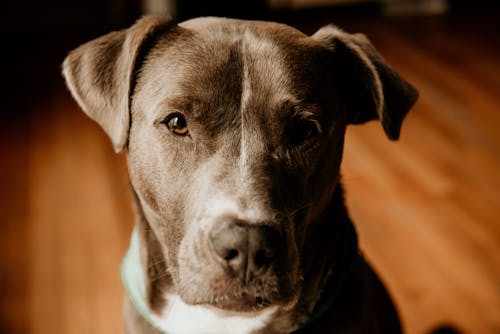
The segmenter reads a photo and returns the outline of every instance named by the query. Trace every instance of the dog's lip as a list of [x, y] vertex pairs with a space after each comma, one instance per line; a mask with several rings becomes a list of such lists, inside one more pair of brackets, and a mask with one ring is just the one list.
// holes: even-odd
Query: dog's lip
[[209, 302], [202, 303], [219, 309], [232, 311], [243, 312], [249, 312], [258, 311], [273, 305], [269, 300], [261, 296], [255, 296], [244, 293], [240, 295], [225, 295], [213, 297]]

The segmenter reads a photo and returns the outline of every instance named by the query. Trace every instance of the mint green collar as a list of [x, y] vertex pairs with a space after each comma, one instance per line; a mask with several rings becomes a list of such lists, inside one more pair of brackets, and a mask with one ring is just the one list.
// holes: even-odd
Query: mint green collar
[[140, 257], [140, 245], [139, 234], [137, 226], [133, 230], [131, 237], [130, 244], [125, 256], [123, 259], [121, 267], [121, 278], [126, 294], [140, 315], [154, 328], [163, 332], [159, 325], [155, 320], [152, 315], [146, 299], [145, 279]]

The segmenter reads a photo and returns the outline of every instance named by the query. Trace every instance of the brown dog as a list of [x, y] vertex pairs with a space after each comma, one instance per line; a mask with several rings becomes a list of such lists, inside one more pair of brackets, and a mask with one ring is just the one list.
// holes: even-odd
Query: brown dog
[[125, 326], [128, 333], [292, 333], [400, 333], [399, 320], [385, 289], [358, 252], [356, 235], [344, 205], [339, 174], [346, 125], [379, 119], [389, 139], [398, 139], [403, 119], [417, 98], [417, 92], [388, 66], [364, 36], [348, 34], [331, 25], [322, 28], [310, 37], [288, 26], [276, 23], [212, 18], [200, 18], [177, 24], [166, 18], [144, 17], [129, 29], [111, 33], [88, 43], [70, 53], [62, 67], [68, 86], [83, 110], [105, 129], [117, 152], [127, 148], [129, 170], [136, 201], [136, 225], [122, 271], [127, 296]]

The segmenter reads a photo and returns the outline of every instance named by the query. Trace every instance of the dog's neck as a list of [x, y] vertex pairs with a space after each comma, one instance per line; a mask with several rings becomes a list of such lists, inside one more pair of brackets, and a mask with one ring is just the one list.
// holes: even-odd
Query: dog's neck
[[[302, 254], [303, 272], [304, 279], [300, 299], [293, 309], [285, 311], [275, 307], [253, 314], [233, 314], [206, 306], [195, 306], [184, 303], [175, 292], [160, 245], [143, 213], [139, 200], [135, 197], [136, 213], [136, 223], [129, 250], [122, 269], [122, 275], [129, 276], [138, 275], [130, 281], [130, 277], [123, 278], [129, 299], [141, 299], [132, 301], [139, 313], [151, 324], [158, 329], [164, 331], [168, 328], [168, 333], [186, 332], [186, 324], [193, 327], [187, 332], [200, 333], [212, 333], [206, 330], [216, 330], [213, 333], [254, 333], [260, 330], [264, 333], [278, 333], [289, 332], [313, 321], [326, 311], [342, 285], [343, 274], [348, 268], [353, 255], [357, 253], [357, 241], [355, 232], [344, 205], [342, 186], [339, 182], [328, 207], [317, 220], [311, 223]], [[123, 273], [126, 266], [135, 268], [132, 272], [140, 269], [140, 273]], [[126, 261], [132, 262], [125, 266]]]

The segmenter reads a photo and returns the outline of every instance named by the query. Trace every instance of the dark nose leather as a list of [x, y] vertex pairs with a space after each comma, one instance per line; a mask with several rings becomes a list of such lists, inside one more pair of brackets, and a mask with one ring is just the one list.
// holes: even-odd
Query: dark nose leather
[[239, 221], [224, 221], [216, 226], [211, 234], [211, 240], [215, 254], [222, 262], [230, 272], [246, 283], [253, 277], [271, 266], [277, 256], [280, 245], [280, 235], [278, 230], [272, 226], [251, 224]]

